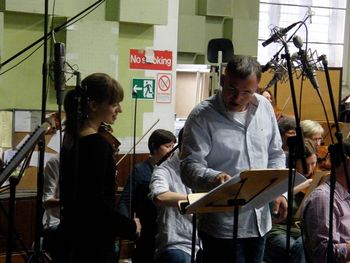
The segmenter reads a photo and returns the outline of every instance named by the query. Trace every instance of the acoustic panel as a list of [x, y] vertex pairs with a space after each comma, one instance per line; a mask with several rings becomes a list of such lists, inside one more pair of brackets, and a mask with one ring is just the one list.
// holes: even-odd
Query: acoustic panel
[[[305, 79], [301, 90], [301, 78], [297, 79], [295, 75], [293, 75], [293, 79], [294, 83], [298, 109], [301, 102], [301, 113], [299, 117], [302, 120], [306, 119], [317, 120], [326, 120], [322, 106], [316, 90], [312, 86], [309, 80]], [[272, 87], [270, 90], [274, 96], [277, 95], [275, 102], [276, 102], [278, 108], [282, 110], [284, 114], [290, 115], [294, 115], [290, 86], [289, 81], [282, 83], [278, 83], [276, 88]], [[341, 94], [342, 68], [330, 68], [329, 72], [336, 109], [338, 114]], [[333, 121], [334, 120], [331, 107], [326, 79], [325, 75], [323, 71], [317, 71], [317, 78], [320, 85], [320, 92], [322, 95], [329, 120]], [[269, 72], [264, 72], [259, 86], [263, 89], [273, 77], [273, 73]], [[301, 95], [301, 101], [300, 98], [300, 93]]]

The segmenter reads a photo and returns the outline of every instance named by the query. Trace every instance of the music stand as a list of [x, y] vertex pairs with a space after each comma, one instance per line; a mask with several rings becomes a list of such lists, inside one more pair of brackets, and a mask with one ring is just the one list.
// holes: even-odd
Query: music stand
[[[243, 212], [255, 208], [259, 208], [272, 201], [277, 197], [286, 192], [288, 184], [289, 169], [282, 168], [284, 169], [258, 169], [245, 171], [222, 184], [207, 193], [197, 193], [188, 195], [188, 200], [184, 201], [179, 201], [179, 208], [182, 214], [223, 212], [234, 211], [233, 233], [234, 259], [236, 256], [236, 247], [238, 231], [238, 221], [239, 211]], [[304, 176], [296, 172], [295, 181], [295, 187], [306, 180]], [[195, 239], [191, 241], [195, 243]]]
[[[35, 147], [37, 143], [42, 137], [46, 131], [50, 128], [50, 123], [44, 123], [35, 130], [25, 142], [13, 157], [3, 170], [0, 175], [0, 190], [6, 189], [10, 189], [9, 209], [8, 218], [8, 234], [6, 258], [6, 263], [10, 263], [12, 256], [12, 240], [14, 229], [15, 196], [16, 187], [20, 180], [24, 171], [22, 168], [18, 176], [12, 176], [12, 174], [22, 161], [25, 160], [24, 169], [29, 163], [30, 158], [26, 158], [31, 154]], [[9, 184], [5, 183], [9, 180]]]

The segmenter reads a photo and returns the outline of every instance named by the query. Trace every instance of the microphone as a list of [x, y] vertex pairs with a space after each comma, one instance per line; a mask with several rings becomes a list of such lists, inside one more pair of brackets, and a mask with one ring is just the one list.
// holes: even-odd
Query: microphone
[[320, 55], [317, 59], [318, 62], [321, 61], [323, 65], [324, 64], [328, 64], [327, 56], [324, 54]]
[[264, 47], [274, 42], [283, 36], [294, 27], [301, 22], [296, 22], [292, 24], [285, 28], [281, 28], [274, 33], [271, 37], [262, 43], [263, 48]]
[[313, 16], [316, 14], [312, 11], [311, 6], [308, 7], [307, 16], [308, 14], [310, 24], [312, 24], [312, 16]]
[[54, 82], [55, 86], [57, 103], [58, 105], [62, 105], [63, 103], [65, 87], [65, 45], [59, 42], [54, 44]]
[[300, 36], [295, 35], [293, 38], [293, 42], [295, 46], [299, 49], [298, 56], [299, 54], [298, 58], [300, 61], [302, 65], [303, 76], [304, 74], [310, 81], [312, 85], [315, 89], [319, 89], [319, 85], [316, 76], [316, 72], [309, 61], [314, 60], [308, 56], [306, 51], [301, 48], [303, 46], [303, 42]]
[[261, 67], [262, 74], [263, 73], [269, 70], [272, 66], [273, 65], [271, 61], [267, 62], [264, 66]]
[[271, 60], [261, 67], [261, 69], [262, 73], [263, 73], [269, 70], [275, 68], [276, 70], [278, 62], [275, 58], [272, 58]]
[[273, 86], [279, 81], [285, 80], [284, 79], [284, 78], [287, 72], [287, 70], [283, 65], [279, 64], [276, 69], [272, 79], [269, 82], [263, 90], [264, 91], [268, 89], [272, 86]]

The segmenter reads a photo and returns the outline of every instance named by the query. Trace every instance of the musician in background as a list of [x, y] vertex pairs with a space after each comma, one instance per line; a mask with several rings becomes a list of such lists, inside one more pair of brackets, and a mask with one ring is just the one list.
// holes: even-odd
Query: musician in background
[[150, 158], [140, 163], [136, 164], [132, 173], [129, 177], [123, 191], [118, 208], [119, 212], [128, 217], [130, 216], [130, 183], [132, 180], [132, 199], [133, 213], [139, 218], [142, 225], [142, 229], [140, 237], [136, 242], [136, 247], [133, 253], [132, 259], [133, 263], [148, 262], [152, 262], [155, 249], [155, 237], [157, 229], [156, 219], [157, 217], [157, 211], [155, 206], [152, 201], [148, 196], [150, 192], [149, 185], [154, 167], [157, 162], [172, 149], [176, 141], [175, 135], [170, 131], [162, 129], [156, 129], [150, 136], [148, 142], [148, 146], [150, 153]]
[[[267, 235], [266, 243], [265, 248], [264, 260], [268, 263], [278, 263], [283, 261], [287, 261], [286, 248], [286, 243], [287, 229], [286, 222], [284, 221], [280, 223], [274, 223], [271, 230]], [[299, 190], [297, 194], [294, 191], [293, 206], [293, 220], [291, 230], [290, 245], [291, 259], [290, 263], [303, 263], [307, 261], [305, 261], [304, 250], [300, 227], [299, 225], [300, 219], [295, 217], [295, 215], [303, 199], [305, 194]], [[303, 174], [306, 178], [310, 178], [314, 173], [317, 167], [317, 163], [316, 148], [313, 142], [309, 139], [305, 139], [304, 143], [305, 149], [305, 154], [307, 169], [307, 174]], [[296, 167], [297, 171], [303, 173], [302, 165], [300, 160], [297, 160]]]
[[44, 227], [43, 236], [43, 248], [49, 252], [54, 263], [59, 262], [60, 251], [59, 250], [60, 243], [59, 242], [59, 234], [57, 228], [60, 222], [60, 202], [59, 179], [59, 154], [54, 155], [46, 164], [44, 172], [43, 200], [43, 205], [45, 210], [43, 216], [43, 229]]
[[308, 138], [314, 141], [316, 145], [316, 147], [319, 147], [321, 145], [323, 137], [324, 130], [322, 126], [316, 121], [310, 120], [304, 120], [300, 122], [300, 126], [302, 130], [303, 136], [303, 138]]
[[287, 141], [289, 137], [296, 136], [296, 124], [295, 119], [294, 117], [284, 116], [278, 120], [278, 126], [279, 130], [282, 140], [282, 147], [287, 157], [288, 153], [288, 146]]
[[[261, 75], [260, 64], [253, 58], [249, 56], [234, 55], [227, 65], [225, 72], [224, 86], [215, 95], [202, 102], [194, 108], [187, 119], [184, 130], [181, 158], [181, 175], [183, 182], [195, 192], [204, 192], [212, 189], [248, 169], [285, 168], [285, 156], [282, 149], [282, 143], [273, 109], [272, 104], [260, 95], [256, 93]], [[233, 248], [233, 212], [199, 214], [199, 235], [203, 244], [203, 262], [245, 262], [262, 262], [265, 243], [265, 235], [271, 228], [271, 218], [269, 205], [267, 204], [259, 209], [253, 209], [240, 213], [238, 220], [238, 232], [237, 249]], [[274, 211], [282, 221], [286, 216], [287, 202], [285, 197], [281, 196], [276, 199]], [[237, 254], [234, 259], [234, 250]]]
[[[157, 220], [157, 226], [155, 261], [157, 263], [191, 263], [192, 232], [192, 215], [181, 215], [178, 208], [178, 201], [183, 200], [187, 200], [187, 195], [192, 193], [191, 189], [187, 187], [182, 183], [180, 175], [180, 154], [183, 128], [179, 131], [178, 148], [170, 158], [154, 169], [150, 184], [150, 195], [152, 199], [157, 206], [158, 215]], [[196, 251], [198, 251], [198, 245]]]
[[273, 97], [271, 92], [269, 91], [271, 90], [265, 89], [261, 90], [258, 93], [265, 97], [274, 107]]
[[[315, 263], [320, 263], [327, 262], [327, 249], [329, 233], [330, 183], [330, 179], [316, 188], [307, 198], [304, 204], [302, 212], [302, 221], [306, 251], [309, 259]], [[332, 248], [334, 256], [331, 262], [350, 262], [350, 200], [349, 187], [346, 181], [346, 177], [343, 163], [338, 155], [335, 159], [336, 173], [336, 180], [334, 196], [333, 213], [333, 239]], [[350, 175], [350, 146], [349, 141], [343, 144], [346, 157], [346, 169]], [[339, 154], [341, 149], [334, 151]]]
[[103, 73], [93, 73], [81, 81], [82, 90], [70, 90], [66, 95], [64, 105], [66, 114], [65, 131], [61, 153], [62, 177], [61, 192], [60, 196], [62, 200], [63, 209], [61, 222], [59, 227], [63, 230], [63, 263], [93, 262], [106, 263], [116, 263], [115, 242], [116, 236], [121, 236], [127, 239], [136, 239], [142, 229], [138, 219], [130, 219], [120, 214], [116, 208], [116, 191], [115, 178], [116, 170], [113, 145], [109, 142], [98, 131], [103, 123], [113, 124], [122, 111], [120, 103], [123, 99], [123, 90], [120, 84], [108, 75]]

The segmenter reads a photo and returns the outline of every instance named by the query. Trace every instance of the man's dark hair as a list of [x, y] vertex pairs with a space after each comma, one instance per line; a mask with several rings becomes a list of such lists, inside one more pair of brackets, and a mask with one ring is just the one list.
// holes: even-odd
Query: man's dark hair
[[278, 120], [278, 126], [280, 133], [281, 137], [282, 136], [288, 131], [291, 130], [295, 130], [296, 128], [296, 124], [295, 119], [294, 117], [284, 116]]
[[175, 135], [171, 132], [167, 130], [162, 129], [158, 129], [154, 131], [149, 138], [148, 142], [148, 146], [150, 153], [150, 154], [154, 154], [154, 152], [160, 148], [160, 146], [171, 142], [176, 143], [176, 139]]
[[237, 77], [241, 79], [245, 79], [251, 75], [255, 74], [259, 83], [261, 76], [261, 67], [258, 61], [254, 58], [250, 56], [240, 55], [234, 55], [233, 57], [228, 63], [226, 67], [226, 74], [232, 74]]

